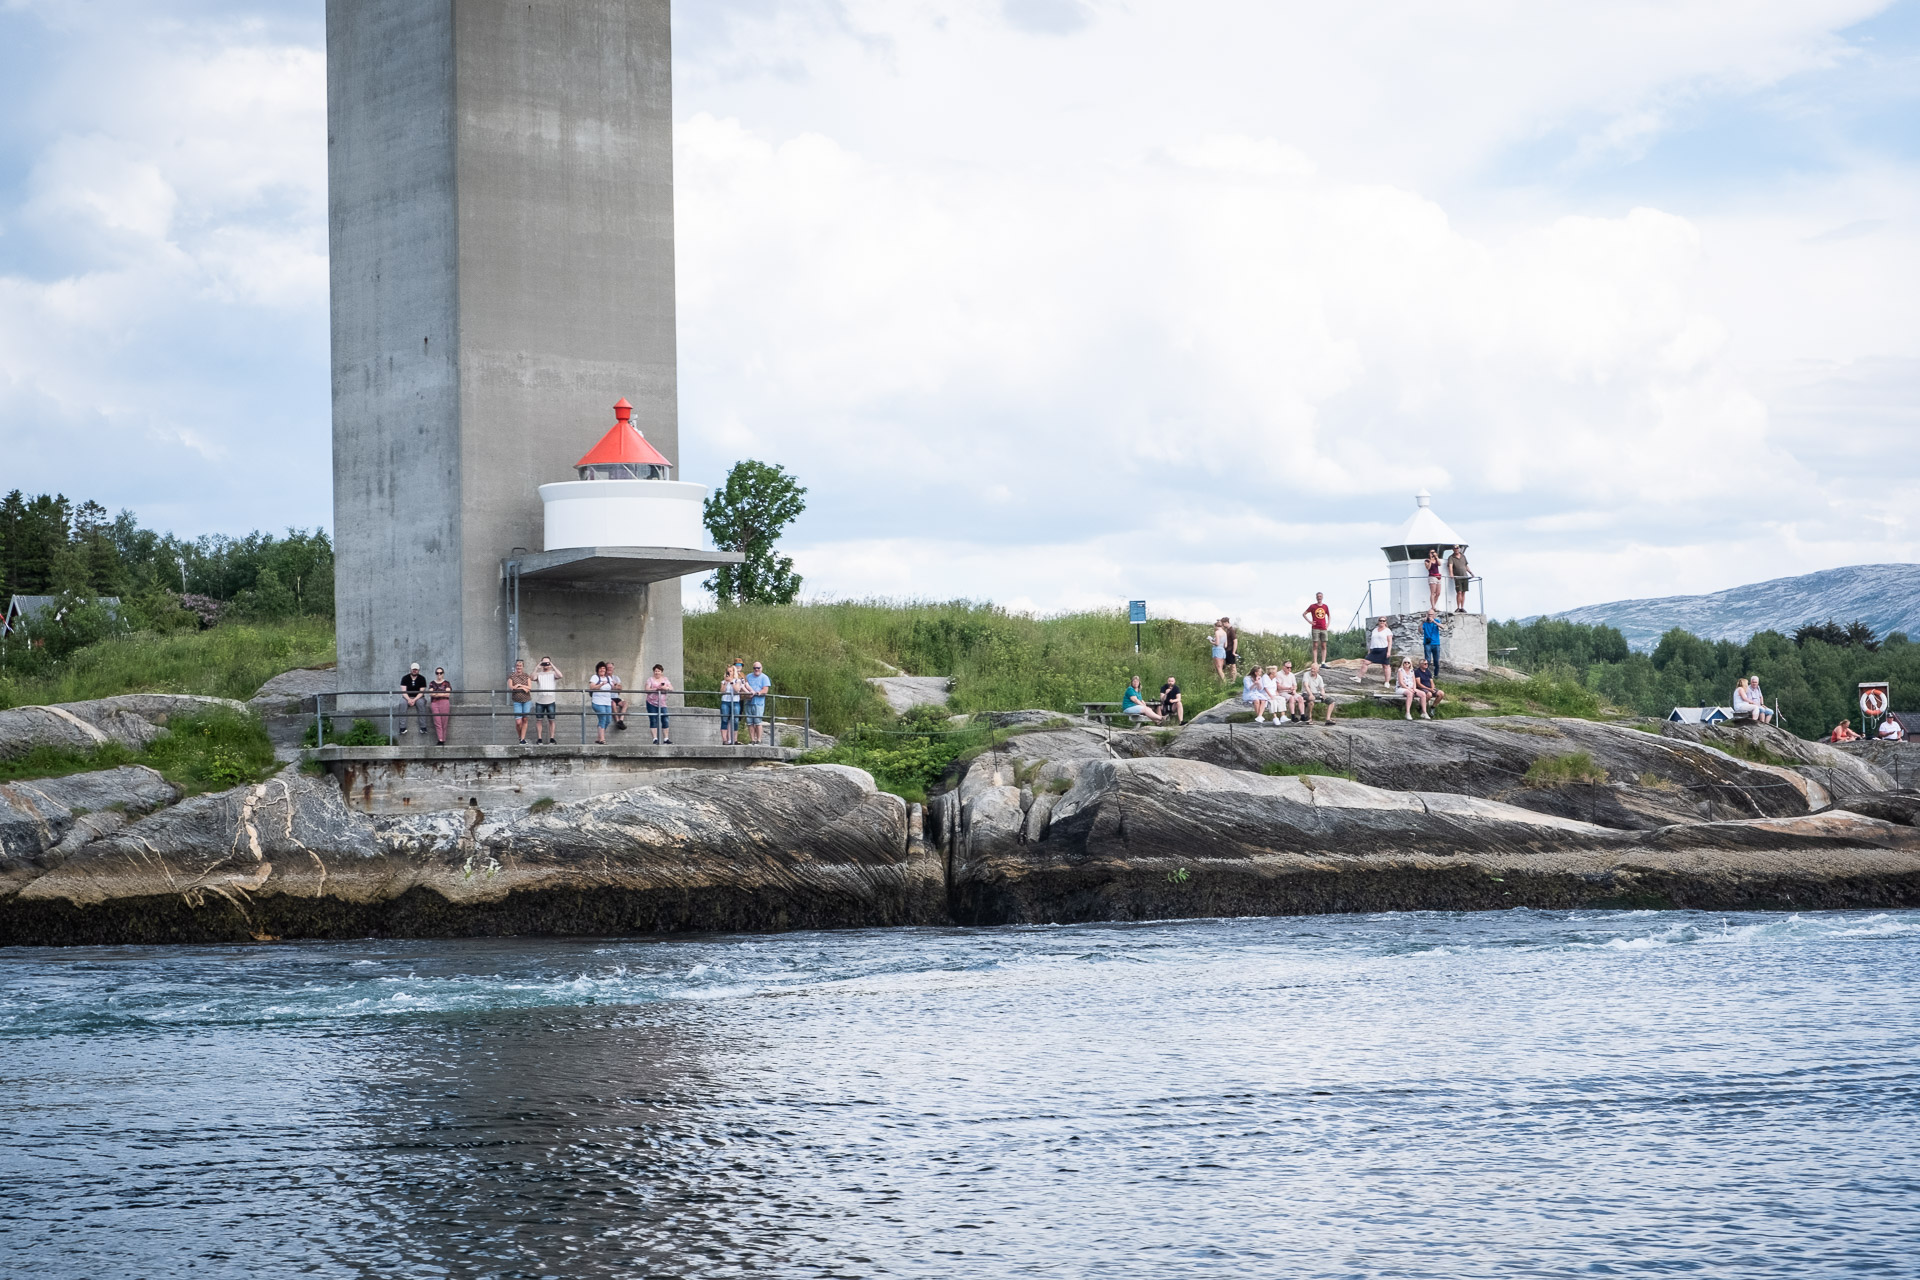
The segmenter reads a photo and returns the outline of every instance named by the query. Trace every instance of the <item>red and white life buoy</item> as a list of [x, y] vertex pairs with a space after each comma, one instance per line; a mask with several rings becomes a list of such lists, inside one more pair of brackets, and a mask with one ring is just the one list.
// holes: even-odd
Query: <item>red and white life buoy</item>
[[1866, 716], [1879, 716], [1885, 713], [1888, 707], [1888, 695], [1885, 689], [1870, 689], [1860, 693], [1859, 704], [1862, 711]]

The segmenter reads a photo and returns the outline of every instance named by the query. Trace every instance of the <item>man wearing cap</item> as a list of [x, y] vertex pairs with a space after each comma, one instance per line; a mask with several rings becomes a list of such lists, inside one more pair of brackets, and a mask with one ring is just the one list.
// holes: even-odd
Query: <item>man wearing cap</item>
[[421, 672], [420, 663], [414, 662], [400, 683], [403, 697], [403, 707], [399, 732], [403, 735], [409, 731], [408, 718], [408, 708], [416, 711], [420, 729], [424, 734], [429, 728], [429, 704], [424, 695], [428, 682]]

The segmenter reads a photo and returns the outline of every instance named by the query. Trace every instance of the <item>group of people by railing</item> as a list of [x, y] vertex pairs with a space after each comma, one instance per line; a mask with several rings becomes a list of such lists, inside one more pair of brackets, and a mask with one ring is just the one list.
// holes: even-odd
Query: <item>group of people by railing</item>
[[[584, 688], [572, 689], [552, 656], [541, 656], [530, 670], [525, 659], [516, 660], [506, 679], [506, 693], [518, 745], [556, 745], [562, 695], [583, 695], [582, 738], [584, 742], [586, 710], [592, 711], [596, 727], [595, 744], [606, 745], [609, 733], [628, 729], [628, 692], [610, 661], [598, 661]], [[769, 700], [776, 697], [762, 663], [737, 661], [728, 665], [717, 694], [721, 745], [762, 745], [770, 731]], [[436, 745], [446, 745], [454, 717], [455, 689], [440, 666], [429, 681], [416, 661], [400, 682], [396, 739], [410, 732], [416, 719], [421, 734], [432, 733]], [[715, 691], [677, 691], [663, 665], [655, 663], [641, 690], [653, 745], [672, 745], [673, 698], [694, 694], [713, 696]], [[488, 716], [493, 714], [495, 690], [488, 690]]]

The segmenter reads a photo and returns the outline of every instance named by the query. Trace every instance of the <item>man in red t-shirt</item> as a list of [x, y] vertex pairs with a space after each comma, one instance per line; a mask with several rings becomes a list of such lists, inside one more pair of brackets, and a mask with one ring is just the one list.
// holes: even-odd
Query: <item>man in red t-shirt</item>
[[1326, 650], [1330, 619], [1330, 608], [1324, 604], [1324, 593], [1316, 593], [1316, 601], [1303, 612], [1303, 616], [1310, 624], [1310, 638], [1311, 660], [1323, 664], [1327, 661]]

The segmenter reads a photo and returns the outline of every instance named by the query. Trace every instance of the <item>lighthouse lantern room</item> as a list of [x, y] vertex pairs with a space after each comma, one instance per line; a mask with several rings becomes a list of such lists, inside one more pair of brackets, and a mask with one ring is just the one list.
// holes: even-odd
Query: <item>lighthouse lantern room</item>
[[[1389, 565], [1389, 611], [1396, 615], [1422, 612], [1429, 607], [1426, 560], [1429, 551], [1437, 551], [1443, 562], [1455, 546], [1464, 546], [1464, 541], [1432, 509], [1430, 493], [1423, 488], [1416, 495], [1416, 510], [1395, 536], [1394, 542], [1382, 548]], [[1450, 582], [1440, 596], [1443, 610], [1451, 607], [1453, 596]]]
[[701, 548], [705, 539], [702, 512], [706, 487], [669, 479], [672, 463], [649, 443], [632, 420], [632, 407], [624, 397], [615, 406], [616, 423], [576, 465], [577, 480], [540, 485], [539, 493], [544, 509], [544, 547], [546, 551], [598, 547]]

